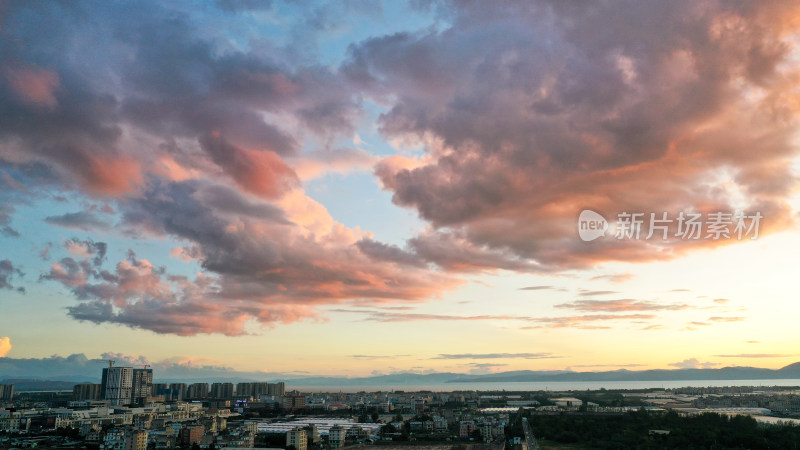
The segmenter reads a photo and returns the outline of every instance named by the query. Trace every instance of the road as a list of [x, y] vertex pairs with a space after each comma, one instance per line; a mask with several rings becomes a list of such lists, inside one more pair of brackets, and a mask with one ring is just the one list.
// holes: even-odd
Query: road
[[527, 418], [523, 418], [522, 423], [525, 436], [525, 444], [522, 448], [529, 450], [541, 450], [537, 442], [529, 423], [528, 422]]

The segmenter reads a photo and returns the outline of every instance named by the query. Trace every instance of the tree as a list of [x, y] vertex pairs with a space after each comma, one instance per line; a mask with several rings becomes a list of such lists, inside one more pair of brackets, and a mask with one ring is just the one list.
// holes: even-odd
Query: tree
[[481, 442], [483, 441], [483, 437], [481, 431], [477, 429], [470, 434], [470, 437], [474, 439], [477, 442]]
[[398, 432], [397, 431], [396, 427], [390, 423], [383, 425], [380, 430], [380, 434], [383, 435], [394, 433]]

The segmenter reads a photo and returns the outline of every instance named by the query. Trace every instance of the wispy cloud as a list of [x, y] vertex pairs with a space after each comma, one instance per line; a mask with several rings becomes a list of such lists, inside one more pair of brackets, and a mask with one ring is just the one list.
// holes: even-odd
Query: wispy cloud
[[561, 356], [554, 355], [550, 353], [475, 353], [464, 353], [460, 354], [441, 354], [431, 359], [542, 359], [561, 358]]
[[631, 280], [635, 277], [632, 273], [619, 273], [615, 274], [610, 274], [594, 276], [589, 280], [594, 281], [599, 281], [604, 280], [609, 281], [615, 283], [620, 283]]
[[0, 261], [0, 289], [15, 289], [21, 293], [25, 293], [25, 288], [20, 286], [16, 288], [13, 284], [15, 278], [20, 278], [25, 276], [24, 272], [20, 269], [19, 265], [15, 265], [12, 261], [5, 259]]
[[469, 373], [475, 375], [488, 374], [494, 372], [493, 368], [494, 369], [508, 366], [508, 364], [490, 363], [473, 363], [462, 364], [461, 366], [469, 367]]
[[402, 357], [408, 357], [412, 355], [406, 354], [383, 355], [366, 355], [356, 354], [354, 355], [349, 355], [350, 358], [361, 359], [366, 359], [370, 360], [377, 359], [388, 359]]
[[593, 315], [584, 315], [536, 318], [534, 321], [542, 324], [537, 326], [522, 327], [526, 329], [530, 329], [547, 327], [552, 328], [558, 328], [573, 327], [585, 329], [609, 329], [612, 327], [605, 325], [594, 325], [593, 322], [602, 322], [623, 320], [624, 321], [642, 321], [651, 320], [657, 316], [650, 314], [595, 314]]
[[616, 291], [605, 290], [601, 290], [589, 291], [583, 290], [577, 295], [584, 296], [599, 296], [606, 295], [617, 294], [620, 292]]
[[739, 322], [744, 321], [748, 319], [747, 317], [737, 316], [726, 317], [720, 316], [716, 316], [712, 317], [707, 318], [709, 321], [718, 322]]
[[578, 300], [568, 303], [558, 304], [554, 306], [557, 308], [563, 308], [589, 312], [594, 312], [598, 311], [611, 312], [646, 311], [656, 311], [679, 310], [692, 309], [692, 306], [684, 304], [663, 304], [650, 301], [646, 301], [631, 299], [619, 299], [617, 300]]
[[592, 324], [592, 322], [603, 322], [619, 320], [630, 321], [646, 321], [656, 317], [652, 314], [602, 314], [544, 317], [508, 315], [471, 315], [467, 316], [439, 314], [407, 313], [397, 313], [362, 309], [358, 310], [337, 308], [328, 310], [332, 312], [363, 314], [368, 316], [363, 320], [382, 322], [445, 321], [518, 321], [537, 324], [519, 327], [523, 329], [575, 327], [585, 329], [608, 329], [610, 326]]
[[669, 364], [671, 366], [681, 369], [705, 369], [712, 368], [719, 365], [718, 363], [710, 362], [701, 362], [696, 358], [690, 358], [682, 361]]
[[111, 223], [90, 211], [81, 211], [73, 213], [67, 213], [56, 216], [50, 216], [45, 218], [45, 222], [66, 228], [84, 231], [108, 231], [111, 227]]
[[569, 366], [568, 369], [573, 368], [631, 368], [642, 367], [646, 366], [645, 364], [629, 363], [625, 363], [621, 364], [582, 364]]
[[541, 285], [537, 286], [531, 286], [519, 288], [518, 290], [534, 291], [539, 290], [553, 290], [557, 289], [556, 287], [548, 285]]

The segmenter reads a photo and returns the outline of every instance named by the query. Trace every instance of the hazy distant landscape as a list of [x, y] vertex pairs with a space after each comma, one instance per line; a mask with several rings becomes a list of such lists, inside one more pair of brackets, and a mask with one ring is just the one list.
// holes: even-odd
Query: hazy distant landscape
[[[285, 381], [295, 386], [319, 389], [358, 388], [378, 388], [386, 390], [414, 387], [418, 389], [453, 390], [465, 389], [476, 390], [502, 389], [515, 390], [545, 389], [547, 383], [558, 383], [564, 388], [600, 388], [606, 383], [616, 388], [654, 386], [663, 386], [663, 382], [687, 382], [669, 384], [673, 387], [684, 386], [720, 386], [741, 384], [743, 379], [755, 386], [779, 381], [781, 385], [800, 385], [800, 361], [778, 369], [771, 369], [751, 367], [730, 367], [715, 369], [687, 369], [588, 371], [511, 371], [477, 375], [453, 373], [440, 373], [420, 374], [411, 372], [359, 377], [303, 376], [272, 373], [243, 372], [221, 368], [184, 368], [159, 371], [156, 380], [160, 382], [174, 382], [227, 381], [234, 382], [257, 381]], [[74, 356], [60, 361], [58, 368], [50, 368], [24, 361], [0, 358], [0, 372], [7, 382], [16, 384], [18, 390], [35, 390], [66, 389], [78, 382], [98, 382], [98, 365], [94, 361]]]

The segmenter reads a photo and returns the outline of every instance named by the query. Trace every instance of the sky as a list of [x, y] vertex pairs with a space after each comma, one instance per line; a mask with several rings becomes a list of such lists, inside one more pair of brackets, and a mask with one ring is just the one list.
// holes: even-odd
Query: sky
[[[34, 363], [58, 373], [68, 366], [99, 358], [163, 368], [209, 367], [268, 374], [362, 376], [406, 371], [484, 373], [512, 370], [594, 370], [747, 366], [778, 368], [800, 360], [796, 326], [800, 244], [797, 125], [800, 108], [800, 5], [782, 1], [563, 2], [553, 1], [394, 1], [40, 2], [0, 0], [0, 368]], [[587, 209], [606, 222], [607, 230], [590, 240], [580, 232], [579, 217]], [[699, 234], [686, 233], [684, 218], [700, 220]], [[629, 233], [639, 217], [642, 233]]]

